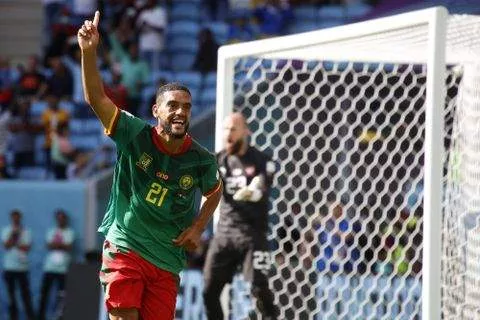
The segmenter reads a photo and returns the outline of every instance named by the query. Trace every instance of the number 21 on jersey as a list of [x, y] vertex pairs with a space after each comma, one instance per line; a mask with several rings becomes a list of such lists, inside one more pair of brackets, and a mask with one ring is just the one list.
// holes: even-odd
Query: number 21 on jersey
[[150, 187], [150, 190], [149, 190], [145, 199], [149, 202], [160, 207], [163, 203], [168, 190], [167, 188], [161, 186], [159, 183], [153, 182]]

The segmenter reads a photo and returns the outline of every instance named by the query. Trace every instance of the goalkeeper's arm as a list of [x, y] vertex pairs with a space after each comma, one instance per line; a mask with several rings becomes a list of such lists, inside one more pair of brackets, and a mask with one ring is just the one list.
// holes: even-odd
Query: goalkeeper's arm
[[264, 193], [266, 189], [265, 184], [265, 179], [263, 175], [258, 175], [254, 177], [249, 185], [240, 189], [232, 196], [235, 201], [241, 201], [258, 202], [262, 198]]

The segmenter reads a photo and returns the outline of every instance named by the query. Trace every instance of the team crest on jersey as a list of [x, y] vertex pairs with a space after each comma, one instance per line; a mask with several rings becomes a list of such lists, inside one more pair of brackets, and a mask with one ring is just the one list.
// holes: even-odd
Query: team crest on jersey
[[153, 160], [153, 158], [149, 155], [147, 153], [143, 153], [140, 158], [135, 164], [143, 170], [146, 171], [146, 170], [151, 164]]
[[186, 190], [190, 189], [193, 185], [193, 177], [190, 175], [184, 175], [180, 178], [179, 183], [180, 187], [185, 190]]

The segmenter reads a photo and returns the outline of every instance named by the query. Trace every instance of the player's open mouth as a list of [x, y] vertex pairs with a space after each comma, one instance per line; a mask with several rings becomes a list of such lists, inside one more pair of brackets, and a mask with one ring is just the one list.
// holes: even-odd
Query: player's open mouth
[[182, 126], [182, 127], [185, 126], [186, 122], [187, 121], [179, 119], [175, 119], [171, 122], [172, 124], [172, 125], [177, 127]]

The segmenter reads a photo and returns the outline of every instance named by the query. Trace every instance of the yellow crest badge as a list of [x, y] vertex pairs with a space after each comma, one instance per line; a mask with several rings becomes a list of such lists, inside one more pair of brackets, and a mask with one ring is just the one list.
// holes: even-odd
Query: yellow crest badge
[[190, 175], [184, 175], [180, 178], [179, 183], [180, 187], [184, 190], [186, 190], [190, 189], [193, 185], [193, 177]]
[[151, 156], [145, 153], [143, 153], [140, 158], [136, 163], [137, 166], [141, 168], [141, 169], [145, 171], [150, 165], [152, 163], [153, 159]]

